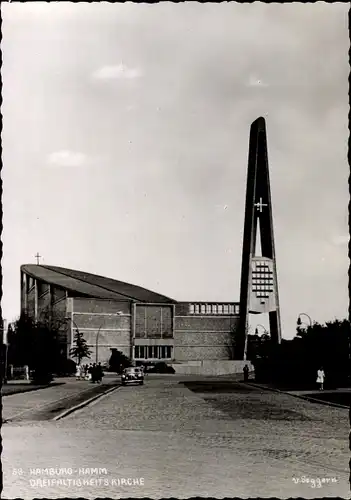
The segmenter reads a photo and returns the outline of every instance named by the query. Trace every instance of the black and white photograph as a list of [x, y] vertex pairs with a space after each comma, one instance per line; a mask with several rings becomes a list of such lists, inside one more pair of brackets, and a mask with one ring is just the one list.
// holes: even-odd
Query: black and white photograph
[[17, 2], [2, 2], [2, 210], [3, 214], [2, 299], [1, 304], [2, 498], [30, 500], [37, 498], [151, 498], [349, 498], [349, 417], [351, 382], [349, 370], [348, 205], [349, 40], [347, 3], [219, 3]]

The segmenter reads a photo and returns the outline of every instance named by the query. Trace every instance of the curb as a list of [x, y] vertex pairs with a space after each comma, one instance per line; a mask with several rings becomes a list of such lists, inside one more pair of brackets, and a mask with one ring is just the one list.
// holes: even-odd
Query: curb
[[273, 392], [276, 392], [298, 398], [307, 401], [325, 405], [338, 408], [348, 409], [351, 407], [343, 405], [314, 398], [307, 396], [309, 395], [303, 396], [304, 395], [291, 394], [290, 392], [282, 391], [278, 389], [274, 388], [260, 386], [260, 385], [252, 383], [245, 383], [248, 385], [261, 389]]
[[88, 405], [94, 401], [116, 390], [122, 386], [120, 385], [116, 385], [97, 395], [93, 396], [87, 400], [80, 403], [64, 411], [60, 414], [56, 416], [51, 420], [56, 421], [57, 421], [82, 408]]

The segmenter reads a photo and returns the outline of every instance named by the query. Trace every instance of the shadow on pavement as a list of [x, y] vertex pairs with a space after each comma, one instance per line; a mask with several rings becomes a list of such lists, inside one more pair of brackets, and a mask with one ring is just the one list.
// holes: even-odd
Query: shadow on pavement
[[311, 419], [305, 415], [297, 411], [281, 407], [278, 400], [276, 403], [274, 400], [266, 401], [261, 396], [263, 391], [258, 387], [242, 384], [235, 382], [225, 381], [204, 381], [202, 382], [184, 382], [183, 384], [190, 390], [196, 393], [215, 408], [227, 414], [233, 420], [239, 419], [262, 420], [306, 421]]
[[193, 392], [198, 393], [239, 393], [245, 393], [258, 392], [258, 389], [252, 386], [244, 385], [240, 384], [241, 381], [236, 381], [236, 382], [228, 380], [229, 381], [218, 380], [220, 381], [209, 381], [186, 381], [180, 382], [186, 387]]

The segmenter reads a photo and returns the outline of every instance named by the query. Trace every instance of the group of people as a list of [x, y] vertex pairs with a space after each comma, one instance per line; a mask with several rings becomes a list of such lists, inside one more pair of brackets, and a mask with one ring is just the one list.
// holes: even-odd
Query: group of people
[[101, 383], [103, 376], [103, 371], [100, 361], [98, 364], [94, 363], [87, 364], [83, 365], [77, 365], [76, 370], [76, 380], [87, 380], [93, 383]]

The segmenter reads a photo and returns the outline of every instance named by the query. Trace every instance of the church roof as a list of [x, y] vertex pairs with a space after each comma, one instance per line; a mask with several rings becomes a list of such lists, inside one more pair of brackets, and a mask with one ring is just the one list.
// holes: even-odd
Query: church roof
[[84, 296], [93, 298], [97, 298], [129, 301], [134, 300], [139, 302], [160, 303], [175, 303], [176, 301], [170, 298], [144, 288], [131, 284], [100, 276], [85, 272], [54, 266], [27, 264], [21, 266], [21, 270], [34, 278], [53, 285], [66, 289], [71, 295]]

